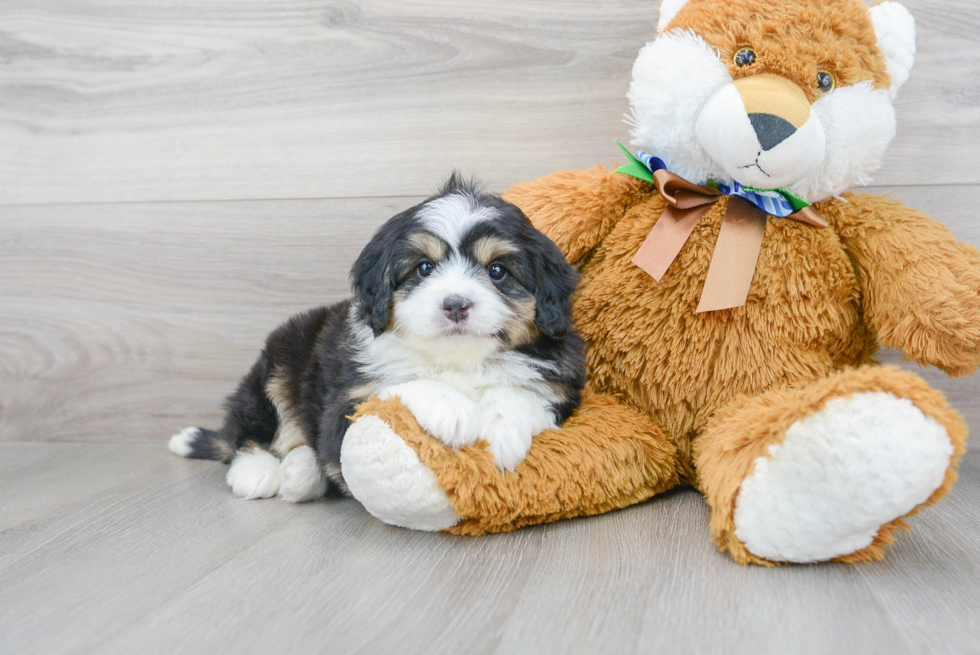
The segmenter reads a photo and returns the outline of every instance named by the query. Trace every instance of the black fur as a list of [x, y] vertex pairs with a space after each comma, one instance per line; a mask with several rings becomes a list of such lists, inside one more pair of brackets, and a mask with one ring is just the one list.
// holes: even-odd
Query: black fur
[[[355, 261], [350, 274], [354, 299], [295, 315], [271, 333], [257, 361], [226, 402], [226, 416], [220, 431], [200, 429], [190, 448], [190, 457], [230, 461], [236, 452], [252, 443], [268, 449], [275, 439], [280, 420], [274, 401], [286, 402], [291, 419], [298, 424], [323, 468], [339, 470], [341, 444], [356, 404], [364, 399], [351, 392], [373, 382], [358, 368], [355, 333], [358, 325], [368, 325], [376, 338], [390, 328], [395, 291], [408, 292], [418, 281], [415, 271], [420, 255], [412, 249], [410, 235], [421, 230], [416, 215], [423, 203], [395, 215], [379, 229]], [[461, 245], [463, 249], [485, 235], [494, 235], [521, 246], [521, 252], [500, 257], [510, 274], [497, 290], [515, 300], [534, 296], [538, 334], [525, 343], [508, 344], [505, 335], [498, 336], [503, 342], [532, 359], [549, 386], [561, 390], [562, 401], [551, 409], [561, 424], [579, 404], [585, 377], [584, 344], [572, 327], [571, 297], [578, 277], [556, 246], [535, 228], [519, 209], [496, 196], [483, 194], [477, 185], [453, 174], [439, 193], [425, 202], [452, 193], [466, 193], [481, 205], [493, 207], [500, 215], [492, 224], [477, 223]], [[270, 399], [269, 384], [274, 377], [278, 397]], [[344, 489], [342, 478], [333, 477], [334, 488]]]
[[292, 317], [270, 334], [257, 361], [225, 404], [226, 416], [221, 431], [201, 430], [201, 434], [194, 442], [189, 457], [229, 461], [237, 451], [250, 442], [266, 448], [272, 444], [279, 426], [279, 418], [266, 390], [272, 375], [282, 380], [282, 388], [304, 434], [311, 436], [321, 464], [339, 461], [340, 445], [349, 423], [345, 417], [353, 413], [355, 403], [348, 399], [347, 393], [365, 380], [358, 371], [351, 352], [351, 329], [347, 318], [351, 302], [347, 300], [331, 306], [316, 308]]
[[392, 296], [397, 282], [396, 259], [402, 250], [413, 223], [414, 216], [419, 206], [417, 205], [393, 217], [377, 232], [355, 261], [350, 275], [355, 299], [359, 302], [363, 319], [369, 324], [376, 337], [382, 333], [390, 320]]

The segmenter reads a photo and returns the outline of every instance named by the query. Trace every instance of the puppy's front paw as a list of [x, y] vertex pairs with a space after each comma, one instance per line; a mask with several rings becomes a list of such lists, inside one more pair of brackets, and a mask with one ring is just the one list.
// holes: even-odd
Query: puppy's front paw
[[380, 396], [383, 400], [397, 396], [412, 413], [422, 428], [448, 446], [456, 448], [473, 444], [479, 436], [479, 411], [475, 402], [447, 385], [435, 381], [419, 380], [388, 387]]
[[514, 470], [524, 459], [531, 445], [532, 438], [544, 430], [557, 427], [552, 414], [546, 402], [541, 396], [527, 389], [507, 387], [496, 387], [486, 391], [481, 399], [480, 406], [482, 420], [480, 436], [489, 442], [489, 450], [494, 456], [496, 465], [501, 471]]
[[488, 441], [490, 453], [494, 456], [495, 463], [501, 471], [514, 470], [524, 459], [532, 443], [533, 431], [531, 422], [524, 416], [499, 409], [484, 409], [480, 437]]

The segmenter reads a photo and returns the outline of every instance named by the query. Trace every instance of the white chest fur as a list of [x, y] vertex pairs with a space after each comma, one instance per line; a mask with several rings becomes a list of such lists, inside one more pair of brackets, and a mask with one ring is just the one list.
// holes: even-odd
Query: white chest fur
[[548, 364], [513, 351], [503, 350], [499, 341], [486, 337], [473, 337], [426, 340], [387, 332], [377, 337], [365, 326], [356, 326], [355, 333], [360, 369], [370, 380], [370, 394], [384, 398], [399, 397], [427, 432], [453, 448], [470, 445], [481, 439], [486, 440], [500, 470], [511, 470], [524, 460], [533, 436], [544, 430], [556, 427], [550, 407], [558, 398], [541, 373]]

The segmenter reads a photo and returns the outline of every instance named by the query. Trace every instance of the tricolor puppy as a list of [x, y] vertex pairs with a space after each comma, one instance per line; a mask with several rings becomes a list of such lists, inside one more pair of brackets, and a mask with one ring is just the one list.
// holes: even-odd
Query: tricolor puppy
[[231, 461], [227, 479], [235, 494], [247, 498], [279, 496], [296, 503], [324, 496], [331, 486], [346, 492], [340, 461], [341, 444], [355, 406], [371, 396], [400, 397], [426, 431], [454, 448], [486, 440], [500, 470], [511, 470], [523, 460], [536, 433], [559, 426], [577, 406], [585, 378], [583, 344], [571, 324], [571, 298], [578, 276], [553, 243], [535, 229], [519, 209], [497, 197], [484, 194], [453, 175], [439, 194], [393, 217], [380, 228], [357, 259], [351, 273], [354, 299], [298, 314], [270, 334], [262, 354], [227, 402], [227, 415], [219, 432], [191, 427], [170, 438], [169, 448], [180, 456]]

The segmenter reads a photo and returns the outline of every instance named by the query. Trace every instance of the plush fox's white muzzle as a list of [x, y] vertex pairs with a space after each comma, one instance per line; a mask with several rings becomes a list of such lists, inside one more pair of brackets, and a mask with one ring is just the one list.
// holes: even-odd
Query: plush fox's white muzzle
[[710, 97], [700, 112], [696, 125], [697, 138], [701, 146], [726, 173], [742, 185], [764, 189], [786, 187], [804, 178], [821, 165], [826, 149], [826, 137], [818, 116], [813, 112], [806, 96], [797, 85], [777, 75], [763, 74], [739, 79], [722, 87]]

